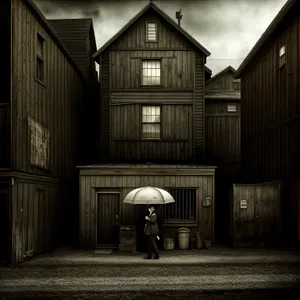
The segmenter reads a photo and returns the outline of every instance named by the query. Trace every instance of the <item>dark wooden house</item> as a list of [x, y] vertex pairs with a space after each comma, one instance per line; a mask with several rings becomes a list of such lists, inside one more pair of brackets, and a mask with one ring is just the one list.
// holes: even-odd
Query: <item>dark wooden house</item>
[[50, 250], [62, 241], [68, 239], [76, 229], [76, 223], [72, 222], [72, 206], [76, 208], [77, 188], [76, 163], [81, 162], [78, 149], [82, 143], [81, 136], [84, 128], [81, 116], [84, 101], [90, 98], [90, 87], [81, 67], [79, 67], [60, 37], [31, 0], [1, 1], [1, 19], [5, 40], [2, 48], [4, 52], [3, 72], [5, 83], [2, 88], [0, 103], [0, 230], [1, 237], [0, 260], [13, 263], [21, 262], [24, 258]]
[[216, 173], [216, 219], [216, 236], [221, 238], [219, 241], [223, 243], [227, 241], [229, 237], [229, 209], [228, 194], [232, 185], [238, 177], [240, 170], [240, 80], [234, 79], [235, 69], [229, 66], [212, 77], [205, 83], [205, 153], [206, 163], [218, 166]]
[[289, 0], [284, 6], [255, 45], [237, 71], [236, 78], [241, 78], [241, 97], [242, 101], [241, 118], [241, 137], [242, 163], [245, 182], [260, 182], [282, 180], [282, 204], [284, 235], [288, 241], [295, 242], [300, 240], [300, 183], [299, 179], [300, 169], [300, 87], [300, 2], [296, 0]]
[[[99, 155], [93, 165], [80, 167], [80, 243], [88, 247], [118, 247], [118, 231], [116, 225], [138, 225], [143, 232], [145, 207], [141, 211], [135, 206], [123, 203], [124, 197], [133, 189], [143, 186], [150, 185], [166, 189], [175, 197], [176, 203], [162, 208], [160, 212], [162, 231], [162, 237], [176, 238], [178, 228], [185, 226], [191, 229], [192, 233], [200, 231], [204, 239], [214, 240], [214, 179], [215, 167], [204, 165], [204, 134], [205, 110], [204, 91], [206, 58], [210, 53], [182, 28], [152, 2], [150, 2], [114, 36], [95, 53], [94, 58], [100, 65], [100, 92], [98, 112], [99, 136]], [[142, 219], [142, 224], [138, 224], [140, 215]]]

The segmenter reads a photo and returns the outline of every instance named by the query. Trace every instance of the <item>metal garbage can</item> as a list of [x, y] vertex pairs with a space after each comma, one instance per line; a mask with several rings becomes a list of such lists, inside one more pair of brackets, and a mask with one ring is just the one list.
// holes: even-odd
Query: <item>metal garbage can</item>
[[187, 228], [183, 228], [185, 227], [181, 228], [180, 228], [177, 230], [178, 234], [179, 248], [182, 249], [188, 249], [189, 247], [190, 234], [190, 230]]

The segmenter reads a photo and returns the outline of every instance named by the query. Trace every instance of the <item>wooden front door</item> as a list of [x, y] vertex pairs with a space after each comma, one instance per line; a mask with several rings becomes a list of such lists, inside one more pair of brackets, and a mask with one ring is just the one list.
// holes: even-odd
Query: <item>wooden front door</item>
[[1, 243], [0, 250], [0, 263], [8, 263], [9, 261], [9, 203], [8, 192], [9, 191], [0, 189], [0, 239]]
[[264, 184], [242, 184], [234, 185], [233, 192], [233, 247], [240, 247], [272, 246], [277, 244], [280, 240], [281, 228], [281, 208], [280, 185], [279, 183], [266, 183]]
[[120, 197], [119, 193], [98, 193], [97, 204], [97, 247], [106, 248], [117, 248], [119, 241], [119, 226], [118, 222], [119, 218], [119, 211]]

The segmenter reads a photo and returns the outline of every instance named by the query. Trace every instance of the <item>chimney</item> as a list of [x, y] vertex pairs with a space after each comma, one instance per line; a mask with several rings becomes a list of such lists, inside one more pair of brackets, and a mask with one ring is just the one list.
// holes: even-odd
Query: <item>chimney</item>
[[176, 13], [176, 19], [178, 19], [178, 26], [180, 27], [181, 26], [180, 23], [183, 15], [181, 13], [181, 8], [179, 12], [178, 10]]

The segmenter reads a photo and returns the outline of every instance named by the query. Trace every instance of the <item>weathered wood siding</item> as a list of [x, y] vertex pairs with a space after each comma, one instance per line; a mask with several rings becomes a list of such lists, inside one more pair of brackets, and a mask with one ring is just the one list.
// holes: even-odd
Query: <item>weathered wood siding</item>
[[[240, 103], [235, 101], [230, 102], [226, 100], [218, 101], [215, 100], [211, 101], [206, 101], [205, 110], [205, 126], [206, 130], [205, 149], [207, 162], [211, 164], [227, 163], [234, 162], [239, 163], [241, 153], [240, 150]], [[227, 112], [227, 104], [236, 104], [236, 112]]]
[[68, 209], [61, 201], [62, 197], [67, 195], [65, 187], [65, 194], [60, 184], [57, 180], [38, 177], [33, 177], [28, 179], [20, 178], [16, 178], [12, 187], [12, 234], [11, 238], [12, 244], [12, 263], [19, 263], [24, 260], [27, 251], [33, 251], [34, 255], [40, 254], [53, 249], [59, 245], [63, 239], [61, 232], [64, 216], [63, 212]]
[[204, 55], [200, 53], [196, 53], [195, 58], [194, 96], [194, 135], [195, 159], [197, 163], [201, 163], [204, 161], [205, 131], [205, 111], [204, 88]]
[[9, 104], [1, 104], [0, 102], [0, 169], [3, 168], [9, 168], [10, 166], [10, 135], [9, 108]]
[[192, 123], [193, 115], [192, 105], [162, 105], [162, 109], [161, 113], [162, 117], [162, 141], [141, 140], [141, 106], [138, 104], [129, 104], [125, 105], [117, 105], [111, 106], [111, 124], [110, 131], [112, 137], [110, 143], [110, 156], [116, 161], [145, 161], [149, 160], [158, 161], [185, 161], [193, 159], [193, 121]]
[[3, 75], [1, 82], [1, 90], [0, 103], [10, 103], [11, 89], [11, 25], [10, 27], [11, 21], [11, 1], [2, 1], [0, 5], [1, 10], [0, 13], [0, 23], [2, 30], [2, 44], [1, 49], [3, 57], [1, 65], [1, 71]]
[[[157, 160], [158, 156], [162, 160], [177, 160], [187, 159], [194, 161], [203, 162], [204, 142], [204, 65], [205, 55], [199, 51], [184, 37], [157, 15], [154, 11], [150, 10], [130, 27], [100, 55], [100, 103], [100, 115], [101, 131], [99, 140], [101, 144], [99, 154], [102, 161], [111, 161], [115, 159], [130, 160], [134, 159]], [[132, 142], [117, 142], [114, 137], [119, 126], [125, 128], [135, 128], [139, 125], [137, 119], [130, 118], [126, 123], [120, 122], [119, 115], [123, 110], [125, 118], [128, 110], [138, 110], [138, 106], [131, 105], [132, 103], [141, 104], [141, 103], [170, 105], [163, 108], [168, 117], [168, 112], [173, 111], [179, 118], [187, 116], [192, 119], [176, 121], [176, 125], [181, 123], [188, 124], [188, 137], [188, 141], [182, 142], [183, 136], [175, 131], [172, 135], [168, 133], [169, 124], [166, 128], [166, 132], [163, 131], [163, 139], [159, 141], [146, 143], [138, 139], [137, 135], [140, 131], [140, 127], [133, 135]], [[161, 87], [141, 87], [142, 67], [142, 58], [158, 58], [162, 60], [161, 67]], [[146, 42], [146, 21], [156, 21], [158, 30], [156, 42]], [[180, 108], [175, 107], [175, 104], [180, 106], [191, 105], [185, 109], [188, 113], [179, 114]], [[117, 104], [125, 104], [127, 106], [116, 108]], [[175, 123], [168, 118], [164, 123], [170, 122]], [[148, 151], [150, 145], [154, 152]], [[164, 152], [169, 152], [162, 156]], [[180, 151], [184, 152], [183, 156]]]
[[158, 51], [154, 50], [148, 51], [133, 51], [135, 50], [127, 51], [110, 51], [110, 60], [109, 64], [110, 68], [110, 90], [119, 89], [128, 89], [141, 88], [142, 68], [141, 58], [157, 58], [162, 60], [161, 67], [161, 82], [162, 88], [181, 89], [193, 89], [194, 61], [195, 53], [191, 51], [170, 51]]
[[[232, 227], [232, 238], [233, 246], [235, 247], [270, 246], [277, 246], [282, 245], [282, 219], [281, 196], [281, 187], [279, 182], [275, 183], [250, 184], [233, 184], [233, 196], [231, 221]], [[241, 200], [246, 201], [246, 207], [241, 207]]]
[[[279, 28], [270, 38], [242, 74], [242, 87], [241, 91], [242, 105], [241, 115], [242, 145], [242, 158], [243, 168], [247, 173], [245, 177], [263, 181], [281, 179], [288, 176], [300, 175], [300, 105], [299, 99], [300, 75], [300, 29], [299, 2], [296, 9], [293, 9], [283, 21]], [[279, 49], [284, 43], [286, 47], [286, 62], [283, 67], [279, 68]]]
[[[38, 19], [22, 0], [13, 0], [13, 88], [12, 103], [13, 149], [13, 168], [19, 171], [67, 178], [74, 172], [75, 160], [75, 150], [78, 146], [78, 132], [80, 132], [80, 125], [77, 118], [76, 110], [80, 109], [83, 96], [83, 85], [82, 80], [58, 45], [53, 39], [48, 31], [41, 24]], [[50, 163], [49, 170], [45, 171], [31, 166], [30, 161], [30, 137], [28, 125], [28, 117], [32, 118], [48, 129], [50, 133]], [[45, 39], [44, 46], [44, 57], [45, 81], [43, 85], [36, 80], [37, 33]]]
[[[135, 23], [114, 42], [109, 48], [109, 50], [123, 50], [127, 49], [138, 50], [145, 50], [143, 49], [151, 50], [155, 49], [164, 50], [195, 50], [195, 45], [194, 47], [191, 43], [187, 43], [187, 40], [176, 30], [164, 20], [159, 17], [155, 11], [149, 11]], [[154, 42], [146, 42], [146, 21], [157, 22], [158, 33], [157, 36], [158, 41], [153, 43]]]
[[[139, 187], [148, 185], [163, 188], [197, 188], [196, 196], [197, 200], [197, 225], [190, 228], [193, 233], [200, 231], [205, 239], [214, 240], [214, 176], [171, 176], [167, 175], [163, 176], [129, 175], [88, 176], [87, 176], [80, 176], [80, 224], [79, 235], [81, 245], [88, 247], [95, 247], [96, 209], [95, 205], [97, 197], [95, 192], [106, 191], [116, 191], [120, 192], [120, 224], [125, 225], [133, 225], [137, 223], [139, 216], [137, 215], [136, 206], [122, 203], [126, 195], [132, 190]], [[175, 226], [163, 226], [161, 229], [162, 233], [162, 237], [168, 237], [177, 238], [177, 229], [182, 226], [178, 224]], [[202, 207], [202, 201], [203, 197], [209, 195], [212, 197], [212, 205], [208, 208]]]
[[208, 92], [212, 90], [223, 90], [221, 91], [228, 90], [232, 90], [236, 88], [236, 86], [234, 86], [233, 79], [234, 74], [230, 71], [229, 71], [219, 76], [218, 76], [210, 81], [211, 82], [206, 83], [205, 88], [205, 92]]

